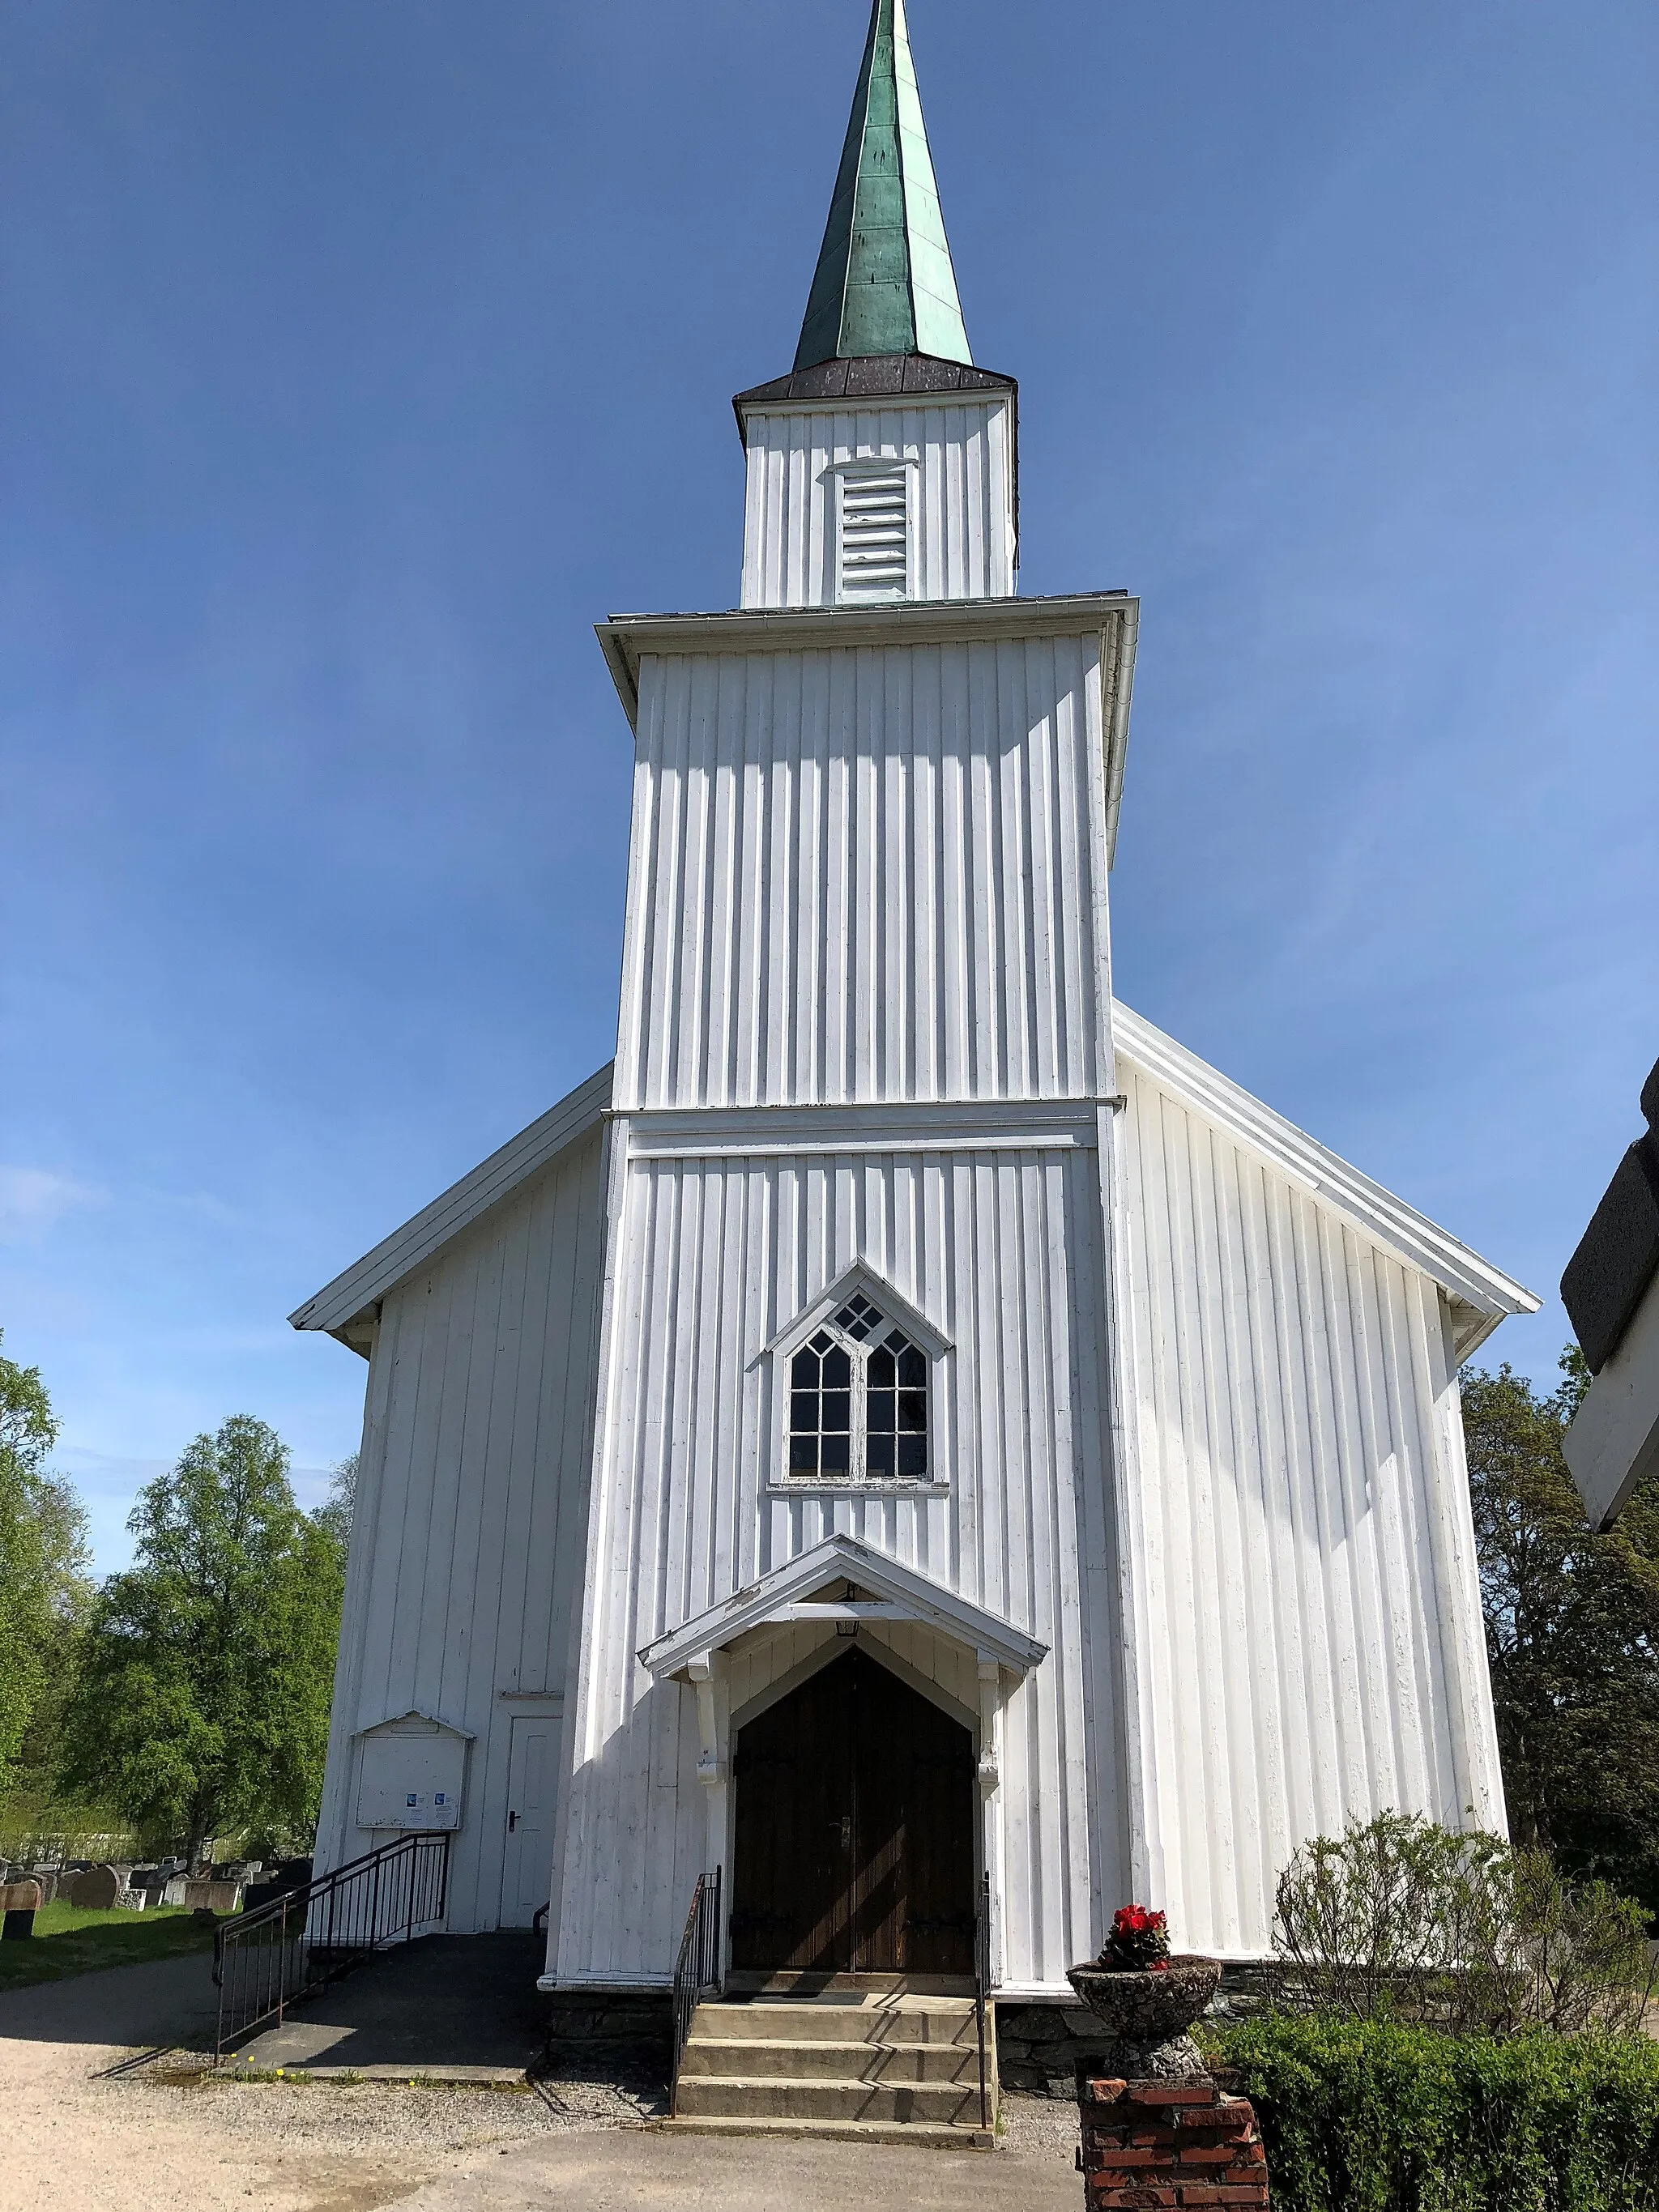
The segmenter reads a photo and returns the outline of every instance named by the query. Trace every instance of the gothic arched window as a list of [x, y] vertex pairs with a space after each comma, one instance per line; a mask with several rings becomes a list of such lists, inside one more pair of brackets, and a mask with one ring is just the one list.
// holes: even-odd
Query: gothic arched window
[[921, 1481], [930, 1480], [930, 1358], [909, 1328], [883, 1311], [874, 1299], [858, 1290], [836, 1308], [787, 1358], [787, 1472], [792, 1478], [827, 1481]]

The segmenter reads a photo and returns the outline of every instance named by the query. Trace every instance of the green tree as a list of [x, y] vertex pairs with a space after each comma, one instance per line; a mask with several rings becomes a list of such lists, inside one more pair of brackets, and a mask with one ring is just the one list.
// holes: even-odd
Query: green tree
[[82, 1663], [64, 1723], [60, 1782], [122, 1812], [153, 1844], [174, 1843], [195, 1857], [215, 1834], [252, 1831], [280, 1845], [304, 1844], [315, 1832], [343, 1586], [343, 1559], [337, 1536], [319, 1517], [303, 1515], [292, 1497], [287, 1448], [264, 1422], [240, 1415], [192, 1443], [173, 1471], [146, 1486], [127, 1525], [138, 1541], [133, 1567], [105, 1583], [87, 1632]]
[[1505, 1365], [1497, 1374], [1465, 1370], [1462, 1399], [1487, 1646], [1511, 1832], [1519, 1844], [1541, 1844], [1572, 1875], [1602, 1877], [1659, 1913], [1659, 1480], [1643, 1485], [1609, 1533], [1593, 1532], [1561, 1453], [1562, 1437], [1589, 1379], [1576, 1346], [1562, 1355], [1563, 1385], [1546, 1396]]
[[337, 1547], [343, 1569], [347, 1556], [354, 1516], [360, 1455], [352, 1453], [331, 1469], [328, 1497], [324, 1504], [315, 1510], [313, 1518], [329, 1532]]
[[91, 1588], [86, 1572], [86, 1519], [70, 1486], [43, 1466], [59, 1430], [38, 1368], [23, 1368], [0, 1354], [0, 1789], [14, 1778], [20, 1750], [27, 1762], [43, 1711], [64, 1692], [74, 1662], [76, 1631], [85, 1619]]

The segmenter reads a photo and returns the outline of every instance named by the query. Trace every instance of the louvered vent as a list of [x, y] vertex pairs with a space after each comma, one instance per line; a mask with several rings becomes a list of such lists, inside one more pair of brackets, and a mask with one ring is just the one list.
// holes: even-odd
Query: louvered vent
[[840, 595], [843, 601], [903, 597], [908, 584], [906, 471], [902, 465], [890, 470], [846, 475], [842, 480], [842, 520], [840, 556]]

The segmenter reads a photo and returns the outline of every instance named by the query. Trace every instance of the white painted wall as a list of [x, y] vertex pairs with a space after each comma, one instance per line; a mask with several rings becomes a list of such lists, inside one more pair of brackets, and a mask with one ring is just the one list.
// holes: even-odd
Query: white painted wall
[[744, 411], [747, 472], [742, 605], [745, 608], [834, 605], [838, 599], [836, 470], [859, 462], [897, 461], [909, 465], [912, 549], [910, 596], [927, 600], [1008, 596], [1015, 590], [1013, 398], [1006, 392], [912, 404], [752, 406]]
[[[1004, 1978], [1008, 1986], [1054, 1986], [1091, 1941], [1104, 1894], [1115, 1903], [1125, 1869], [1114, 1681], [1112, 1527], [1103, 1425], [1106, 1369], [1095, 1116], [1085, 1112], [1064, 1142], [998, 1151], [933, 1129], [909, 1152], [720, 1159], [686, 1154], [620, 1162], [614, 1303], [597, 1459], [602, 1487], [591, 1524], [587, 1603], [552, 1967], [561, 1983], [662, 1981], [669, 1974], [691, 1888], [705, 1857], [693, 1692], [672, 1681], [656, 1686], [634, 1655], [654, 1638], [840, 1528], [978, 1601], [1054, 1647], [1008, 1704], [1003, 1723]], [[951, 1474], [945, 1496], [777, 1493], [770, 1338], [857, 1259], [890, 1282], [953, 1344], [936, 1376], [934, 1420]], [[972, 1654], [915, 1659], [921, 1672], [958, 1678], [959, 1702], [975, 1709]], [[733, 1707], [757, 1693], [751, 1672], [732, 1681]], [[701, 1116], [712, 1135], [726, 1117]]]
[[1504, 1808], [1477, 1587], [1461, 1420], [1445, 1299], [1435, 1283], [1120, 1054], [1127, 1109], [1118, 1126], [1122, 1390], [1131, 1416], [1119, 1503], [1127, 1624], [1130, 1780], [1137, 1804], [1136, 1893], [1165, 1905], [1182, 1947], [1247, 1957], [1267, 1950], [1274, 1877], [1299, 1841], [1389, 1808], [1423, 1811], [1450, 1826], [1503, 1830]]
[[1100, 640], [1096, 633], [963, 644], [647, 655], [641, 662], [630, 873], [615, 1100], [624, 1108], [1080, 1097], [1110, 1091]]
[[387, 1838], [356, 1827], [356, 1732], [413, 1709], [471, 1733], [463, 1822], [452, 1844], [449, 1928], [459, 1932], [496, 1924], [502, 1868], [512, 1714], [562, 1711], [574, 1612], [579, 1614], [602, 1231], [601, 1135], [595, 1128], [481, 1223], [386, 1297], [373, 1353], [318, 1851], [322, 1869]]

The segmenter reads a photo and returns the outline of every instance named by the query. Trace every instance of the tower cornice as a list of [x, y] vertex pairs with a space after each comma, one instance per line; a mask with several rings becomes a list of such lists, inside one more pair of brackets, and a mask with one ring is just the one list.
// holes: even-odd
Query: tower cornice
[[638, 723], [640, 664], [650, 656], [794, 653], [1030, 641], [1100, 635], [1108, 856], [1115, 844], [1127, 736], [1139, 599], [1121, 590], [1051, 597], [895, 602], [848, 606], [748, 609], [713, 613], [619, 613], [595, 629], [631, 728]]

